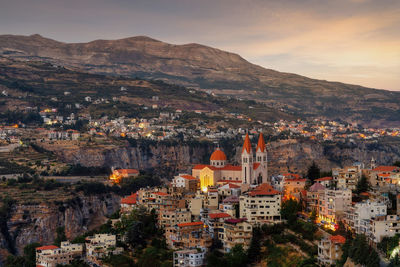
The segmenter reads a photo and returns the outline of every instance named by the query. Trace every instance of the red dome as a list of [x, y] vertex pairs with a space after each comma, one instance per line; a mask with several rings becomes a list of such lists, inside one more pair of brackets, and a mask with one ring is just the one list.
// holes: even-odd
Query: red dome
[[213, 152], [210, 158], [210, 160], [226, 161], [227, 159], [227, 158], [224, 152], [222, 151], [218, 148], [218, 149]]

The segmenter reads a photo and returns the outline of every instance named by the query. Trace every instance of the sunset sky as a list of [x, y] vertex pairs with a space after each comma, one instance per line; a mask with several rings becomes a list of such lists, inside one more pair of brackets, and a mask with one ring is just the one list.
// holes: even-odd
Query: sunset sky
[[208, 0], [68, 0], [64, 1], [52, 0], [0, 0], [0, 34], [19, 34], [28, 35], [36, 33], [61, 41], [70, 42], [84, 42], [96, 39], [112, 39], [143, 35], [174, 44], [199, 43], [237, 53], [251, 62], [280, 71], [296, 73], [314, 78], [358, 84], [381, 89], [400, 90], [400, 0]]

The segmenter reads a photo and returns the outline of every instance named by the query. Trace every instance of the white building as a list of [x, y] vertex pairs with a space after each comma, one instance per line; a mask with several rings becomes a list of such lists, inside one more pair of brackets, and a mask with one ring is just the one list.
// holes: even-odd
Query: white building
[[240, 218], [247, 218], [249, 223], [258, 223], [275, 222], [281, 220], [280, 214], [281, 202], [281, 193], [272, 188], [269, 184], [261, 184], [253, 190], [243, 194], [239, 197], [240, 201]]
[[179, 250], [174, 252], [173, 257], [173, 266], [176, 267], [197, 267], [204, 266], [205, 252], [205, 250], [189, 249], [191, 250]]
[[371, 234], [369, 237], [373, 242], [377, 243], [381, 242], [383, 237], [387, 236], [388, 237], [392, 237], [399, 233], [400, 233], [400, 221], [399, 216], [395, 215], [389, 215], [385, 216], [382, 216], [374, 218], [371, 222]]
[[386, 216], [387, 212], [387, 207], [385, 203], [380, 202], [367, 200], [367, 201], [357, 203], [352, 206], [346, 213], [346, 218], [345, 220], [348, 226], [354, 230], [356, 234], [363, 234], [369, 237], [371, 228], [371, 219], [378, 217]]

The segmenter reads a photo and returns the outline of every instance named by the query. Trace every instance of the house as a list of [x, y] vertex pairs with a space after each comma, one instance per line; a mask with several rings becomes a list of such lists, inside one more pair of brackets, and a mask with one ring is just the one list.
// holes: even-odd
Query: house
[[177, 176], [175, 176], [173, 180], [171, 185], [176, 188], [179, 188], [185, 190], [185, 191], [196, 192], [199, 186], [199, 179], [187, 174], [180, 174]]
[[315, 179], [316, 184], [317, 183], [320, 183], [321, 184], [327, 188], [333, 185], [333, 177], [323, 177], [321, 178]]
[[240, 201], [239, 197], [235, 196], [230, 196], [226, 198], [219, 204], [219, 210], [224, 211], [222, 212], [229, 214], [232, 218], [236, 218], [240, 215], [236, 213], [240, 212], [239, 211], [239, 205]]
[[128, 196], [126, 197], [121, 200], [120, 209], [121, 214], [127, 214], [131, 213], [134, 208], [137, 207], [137, 193], [135, 193]]
[[283, 181], [283, 191], [284, 199], [291, 199], [293, 198], [299, 201], [301, 197], [301, 191], [305, 189], [307, 179], [295, 178], [290, 178], [292, 179], [285, 178]]
[[123, 178], [131, 178], [139, 176], [139, 171], [135, 169], [115, 169], [110, 176], [110, 180], [111, 180], [115, 183], [120, 183]]
[[336, 264], [336, 261], [340, 259], [342, 255], [342, 251], [341, 249], [342, 245], [346, 242], [346, 238], [340, 235], [333, 235], [335, 236], [331, 236], [323, 238], [319, 241], [318, 248], [318, 256], [317, 260], [320, 265], [323, 266], [330, 266]]
[[205, 258], [206, 251], [204, 250], [192, 249], [186, 249], [184, 250], [179, 250], [174, 252], [173, 257], [173, 266], [176, 267], [198, 267], [205, 266], [204, 262]]
[[104, 257], [112, 255], [117, 255], [123, 253], [123, 248], [116, 246], [117, 242], [116, 235], [110, 234], [97, 234], [93, 236], [86, 237], [85, 241], [86, 245], [86, 254], [88, 259], [95, 261]]
[[36, 265], [38, 266], [51, 267], [55, 267], [59, 265], [63, 265], [70, 264], [73, 260], [81, 257], [83, 252], [83, 244], [72, 244], [69, 242], [62, 242], [60, 247], [52, 245], [39, 247], [36, 248]]

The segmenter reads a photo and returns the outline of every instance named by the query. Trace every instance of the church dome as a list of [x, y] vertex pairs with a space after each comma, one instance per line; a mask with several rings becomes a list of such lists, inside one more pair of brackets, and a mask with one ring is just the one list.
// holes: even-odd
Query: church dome
[[212, 154], [210, 158], [210, 161], [226, 161], [227, 159], [227, 158], [224, 152], [218, 148], [212, 153]]

